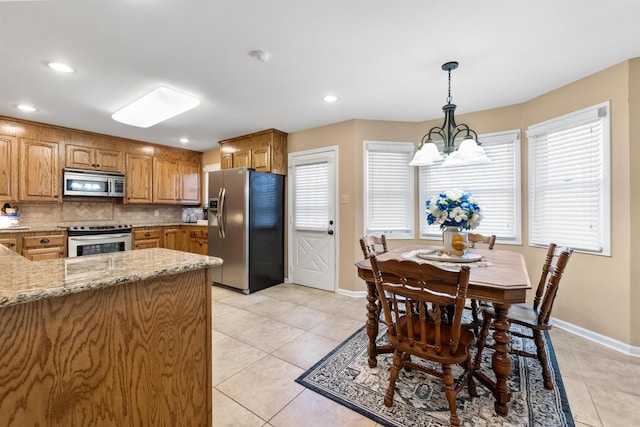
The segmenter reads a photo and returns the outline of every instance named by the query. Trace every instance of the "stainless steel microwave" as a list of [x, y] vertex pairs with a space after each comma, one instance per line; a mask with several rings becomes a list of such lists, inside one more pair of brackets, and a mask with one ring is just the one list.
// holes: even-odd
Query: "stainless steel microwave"
[[63, 169], [63, 196], [83, 196], [106, 197], [124, 197], [125, 179], [125, 174], [108, 172], [102, 172], [73, 169]]

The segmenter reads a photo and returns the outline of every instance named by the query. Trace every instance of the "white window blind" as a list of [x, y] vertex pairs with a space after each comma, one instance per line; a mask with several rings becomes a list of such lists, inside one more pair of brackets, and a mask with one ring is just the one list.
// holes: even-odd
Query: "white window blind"
[[607, 102], [559, 118], [531, 126], [527, 132], [529, 144], [529, 222], [530, 244], [534, 246], [547, 246], [550, 242], [574, 247], [575, 249], [605, 255], [610, 255], [610, 227], [609, 106]]
[[413, 143], [397, 142], [382, 142], [364, 141], [364, 194], [365, 234], [372, 234], [376, 235], [385, 234], [388, 239], [412, 239], [414, 235], [414, 170], [409, 164], [412, 158], [414, 147]]
[[426, 220], [425, 205], [427, 199], [448, 190], [457, 189], [470, 192], [480, 207], [483, 218], [480, 225], [472, 231], [483, 234], [496, 234], [498, 243], [521, 243], [520, 178], [521, 174], [520, 159], [520, 130], [507, 131], [477, 136], [490, 159], [491, 163], [450, 167], [442, 167], [442, 164], [420, 167], [419, 173], [421, 238], [437, 239], [441, 237], [441, 230], [437, 224], [429, 225]]
[[294, 166], [293, 171], [295, 176], [293, 192], [295, 210], [294, 215], [294, 227], [298, 230], [311, 230], [326, 231], [328, 227], [328, 211], [326, 207], [329, 203], [328, 163], [325, 161], [316, 163], [299, 165]]

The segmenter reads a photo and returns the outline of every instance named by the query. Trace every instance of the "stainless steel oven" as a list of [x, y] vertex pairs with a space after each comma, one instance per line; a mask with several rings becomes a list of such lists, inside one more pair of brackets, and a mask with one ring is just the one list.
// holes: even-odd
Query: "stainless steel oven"
[[131, 250], [131, 225], [116, 225], [114, 226], [75, 226], [67, 228], [68, 234], [68, 251], [69, 257], [75, 257], [89, 255]]

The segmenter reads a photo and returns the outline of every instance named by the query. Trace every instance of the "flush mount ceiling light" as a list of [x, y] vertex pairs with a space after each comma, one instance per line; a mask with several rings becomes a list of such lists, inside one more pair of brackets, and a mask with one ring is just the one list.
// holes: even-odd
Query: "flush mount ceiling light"
[[15, 106], [19, 109], [26, 112], [34, 112], [38, 110], [34, 107], [30, 105], [22, 104]]
[[[477, 133], [464, 124], [457, 125], [454, 116], [456, 105], [451, 103], [451, 71], [458, 68], [458, 62], [453, 61], [442, 64], [442, 70], [448, 72], [448, 96], [446, 100], [447, 104], [441, 108], [445, 114], [444, 121], [441, 127], [433, 127], [422, 139], [413, 159], [409, 164], [413, 166], [430, 166], [443, 158], [431, 136], [439, 136], [444, 144], [442, 152], [446, 156], [443, 167], [491, 162], [478, 140]], [[454, 144], [458, 136], [464, 136], [457, 151]]]
[[112, 115], [113, 119], [122, 123], [138, 127], [147, 128], [175, 116], [190, 110], [201, 104], [199, 100], [191, 96], [167, 87], [162, 86], [157, 88], [118, 111]]
[[334, 95], [327, 95], [323, 97], [324, 102], [329, 103], [333, 103], [337, 101], [338, 99], [338, 97]]
[[186, 144], [190, 142], [189, 138], [185, 137], [181, 137], [178, 141], [184, 144]]
[[57, 62], [48, 62], [47, 65], [52, 69], [59, 72], [66, 73], [72, 73], [76, 70], [70, 66], [66, 64]]

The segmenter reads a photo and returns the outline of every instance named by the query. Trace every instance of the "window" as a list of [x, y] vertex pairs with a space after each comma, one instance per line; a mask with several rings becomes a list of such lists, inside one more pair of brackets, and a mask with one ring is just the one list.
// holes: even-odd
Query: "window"
[[294, 221], [294, 227], [298, 230], [303, 230], [324, 231], [328, 230], [329, 219], [327, 207], [330, 203], [329, 196], [330, 192], [329, 183], [329, 163], [326, 161], [318, 161], [317, 163], [294, 165], [295, 183], [293, 198], [295, 202]]
[[376, 235], [385, 234], [388, 239], [414, 239], [414, 170], [409, 164], [413, 155], [414, 147], [413, 143], [401, 142], [382, 142], [364, 141], [364, 220], [365, 234], [371, 234]]
[[482, 210], [483, 219], [474, 232], [485, 234], [495, 234], [499, 243], [521, 244], [520, 178], [521, 174], [520, 161], [520, 130], [512, 130], [490, 134], [479, 135], [478, 138], [491, 162], [486, 164], [446, 167], [441, 164], [421, 167], [419, 173], [421, 238], [441, 239], [441, 232], [437, 224], [427, 225], [425, 207], [426, 200], [430, 197], [451, 189], [458, 189], [470, 192]]
[[546, 246], [551, 242], [602, 255], [610, 255], [610, 169], [609, 165], [610, 135], [610, 124], [609, 103], [607, 102], [529, 127], [527, 134], [529, 144], [529, 230], [531, 246]]

